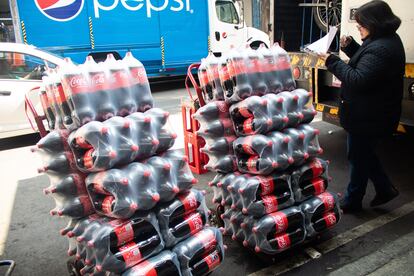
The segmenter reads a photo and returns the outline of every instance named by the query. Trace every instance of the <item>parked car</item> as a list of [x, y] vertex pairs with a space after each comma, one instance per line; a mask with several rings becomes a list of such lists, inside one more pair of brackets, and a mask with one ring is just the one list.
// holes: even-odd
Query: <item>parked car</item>
[[[25, 114], [25, 94], [33, 88], [41, 85], [42, 80], [42, 76], [47, 67], [54, 68], [59, 65], [62, 65], [64, 61], [62, 58], [50, 53], [40, 50], [33, 46], [16, 43], [0, 43], [0, 138], [12, 137], [25, 134], [34, 133]], [[41, 110], [39, 99], [36, 95], [32, 95], [31, 98], [37, 110]]]

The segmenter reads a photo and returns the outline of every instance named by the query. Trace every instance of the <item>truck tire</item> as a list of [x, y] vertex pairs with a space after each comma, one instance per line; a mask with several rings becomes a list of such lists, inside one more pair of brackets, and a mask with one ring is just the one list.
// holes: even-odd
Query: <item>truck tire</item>
[[[341, 23], [342, 4], [342, 0], [314, 0], [313, 1], [314, 4], [324, 4], [328, 1], [328, 8], [329, 12], [328, 14], [325, 7], [313, 7], [312, 10], [315, 22], [322, 31], [323, 29], [326, 33], [328, 22], [330, 26], [334, 26], [339, 27]], [[326, 15], [329, 14], [329, 16]]]
[[266, 48], [269, 48], [268, 45], [267, 46], [264, 42], [260, 41], [255, 41], [251, 43], [250, 46], [252, 49], [257, 50], [260, 46], [261, 44], [265, 44]]

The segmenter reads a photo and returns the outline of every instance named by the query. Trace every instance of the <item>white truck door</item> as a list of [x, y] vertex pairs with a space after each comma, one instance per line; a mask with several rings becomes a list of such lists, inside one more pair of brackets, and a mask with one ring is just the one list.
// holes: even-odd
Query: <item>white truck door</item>
[[212, 52], [225, 52], [229, 51], [231, 46], [238, 47], [242, 46], [243, 42], [247, 40], [247, 36], [245, 32], [241, 32], [241, 30], [244, 25], [244, 23], [240, 17], [238, 10], [233, 2], [229, 0], [211, 0], [209, 4], [210, 38]]

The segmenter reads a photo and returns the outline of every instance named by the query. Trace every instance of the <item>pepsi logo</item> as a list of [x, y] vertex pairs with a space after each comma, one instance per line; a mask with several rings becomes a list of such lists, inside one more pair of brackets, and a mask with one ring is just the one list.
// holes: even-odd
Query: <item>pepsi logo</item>
[[41, 12], [47, 17], [52, 20], [57, 21], [69, 21], [75, 18], [82, 11], [84, 4], [84, 0], [34, 0], [36, 5]]

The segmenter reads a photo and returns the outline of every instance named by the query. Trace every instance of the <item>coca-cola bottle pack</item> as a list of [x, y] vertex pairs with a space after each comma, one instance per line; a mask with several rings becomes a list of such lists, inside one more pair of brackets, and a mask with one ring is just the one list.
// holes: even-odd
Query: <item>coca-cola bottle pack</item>
[[224, 96], [223, 87], [222, 87], [219, 74], [220, 58], [214, 57], [216, 56], [212, 53], [211, 53], [207, 56], [206, 60], [207, 66], [207, 73], [209, 82], [212, 86], [212, 93], [213, 97], [212, 100], [217, 101], [222, 101], [225, 99]]
[[168, 149], [172, 146], [177, 135], [165, 129], [164, 127], [167, 121], [169, 113], [157, 108], [153, 108], [143, 113], [137, 112], [125, 117], [113, 117], [103, 122], [93, 121], [72, 132], [69, 138], [69, 144], [75, 156], [76, 164], [81, 171], [88, 172], [93, 172], [106, 170], [112, 168], [117, 165], [127, 164], [137, 160], [142, 160], [156, 154], [160, 154]]
[[331, 228], [336, 225], [339, 221], [341, 216], [341, 211], [339, 205], [339, 201], [338, 196], [330, 192], [324, 192], [302, 203], [300, 206], [302, 210], [305, 215], [305, 221], [307, 232], [308, 237], [313, 237], [326, 230]]
[[243, 136], [257, 134], [266, 134], [267, 132], [281, 130], [287, 127], [295, 127], [299, 124], [305, 124], [312, 121], [316, 113], [312, 106], [307, 105], [312, 94], [302, 89], [297, 89], [291, 92], [284, 92], [277, 95], [273, 94], [268, 94], [261, 97], [257, 96], [253, 96], [235, 104], [230, 107], [230, 114], [234, 125], [235, 131], [237, 136]]
[[266, 214], [272, 213], [283, 209], [293, 205], [295, 201], [293, 192], [291, 188], [290, 179], [290, 175], [272, 174], [268, 176], [258, 176], [252, 177], [246, 182], [246, 185], [238, 190], [242, 199], [243, 208], [242, 210], [243, 214], [254, 216], [255, 218], [261, 217]]
[[300, 165], [310, 158], [315, 157], [323, 152], [319, 144], [317, 136], [319, 131], [308, 125], [304, 124], [296, 128], [288, 128], [281, 132], [270, 132], [265, 136], [260, 134], [244, 137], [240, 137], [234, 141], [233, 146], [237, 159], [238, 169], [242, 172], [246, 173], [267, 175], [276, 170], [282, 171], [293, 165]]
[[234, 134], [233, 125], [229, 115], [228, 105], [223, 101], [213, 101], [202, 107], [193, 115], [194, 119], [198, 121], [200, 125], [200, 129], [196, 133], [205, 140], [206, 144], [202, 151], [208, 155], [209, 161], [205, 167], [210, 170], [223, 173], [233, 172], [236, 168], [236, 160], [233, 151], [233, 142], [236, 138]]
[[[70, 235], [67, 235], [76, 240], [76, 251], [75, 256], [79, 259], [83, 259], [86, 265], [83, 272], [102, 271], [108, 271], [116, 273], [120, 273], [128, 268], [136, 265], [161, 251], [164, 247], [164, 243], [161, 236], [155, 214], [151, 213], [138, 213], [128, 220], [123, 220], [111, 219], [103, 217], [89, 217], [78, 221]], [[72, 247], [69, 252], [73, 253], [75, 251]]]
[[160, 225], [161, 233], [165, 242], [166, 247], [169, 248], [181, 241], [195, 234], [203, 229], [208, 219], [208, 214], [209, 212], [205, 202], [204, 192], [193, 189], [188, 192], [180, 194], [176, 199], [170, 202], [163, 204], [157, 208], [156, 213], [159, 224]]
[[206, 275], [216, 269], [224, 260], [224, 246], [221, 232], [217, 228], [207, 227], [190, 238], [189, 238], [177, 244], [173, 249], [173, 251], [177, 256], [180, 263], [181, 271], [183, 276], [202, 275]]
[[58, 129], [51, 132], [40, 140], [32, 150], [41, 156], [44, 165], [37, 170], [41, 173], [45, 173], [49, 178], [50, 186], [44, 189], [44, 193], [50, 195], [54, 198], [56, 205], [54, 209], [49, 212], [52, 215], [64, 216], [74, 218], [81, 218], [95, 212], [85, 187], [85, 175], [78, 170], [75, 164], [73, 155], [69, 147], [67, 140], [69, 135], [69, 131], [65, 129]]
[[256, 243], [255, 252], [262, 252], [268, 254], [273, 254], [281, 252], [291, 247], [304, 241], [306, 236], [306, 230], [304, 226], [304, 215], [299, 207], [294, 206], [283, 210], [266, 215], [256, 222], [252, 230], [254, 234]]
[[330, 179], [328, 172], [328, 168], [329, 162], [319, 158], [315, 158], [310, 160], [301, 166], [296, 168], [292, 169], [291, 175], [291, 179], [292, 189], [294, 193], [296, 202], [299, 203], [321, 193], [325, 192], [328, 186]]
[[159, 202], [166, 202], [174, 198], [177, 194], [189, 190], [197, 181], [192, 174], [184, 156], [176, 151], [168, 151], [162, 156], [155, 156], [148, 159], [144, 163], [134, 162], [118, 169], [111, 169], [103, 172], [93, 173], [86, 178], [86, 183], [89, 194], [97, 212], [103, 215], [118, 218], [127, 218], [134, 214], [136, 210], [150, 210]]
[[176, 254], [168, 250], [164, 250], [159, 254], [144, 261], [122, 273], [122, 276], [145, 276], [149, 275], [156, 276], [182, 276], [179, 263]]
[[116, 60], [112, 54], [109, 54], [105, 62], [96, 63], [91, 56], [88, 56], [84, 64], [78, 65], [73, 64], [70, 59], [66, 59], [66, 63], [56, 72], [59, 76], [61, 80], [55, 84], [61, 84], [60, 94], [63, 95], [57, 103], [64, 115], [63, 123], [67, 128], [74, 129], [91, 121], [104, 121], [114, 116], [126, 116], [137, 111], [144, 112], [153, 107], [153, 101], [146, 73], [142, 63], [133, 57], [131, 53], [127, 53], [124, 59], [120, 60]]

